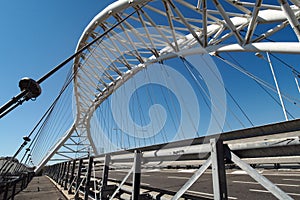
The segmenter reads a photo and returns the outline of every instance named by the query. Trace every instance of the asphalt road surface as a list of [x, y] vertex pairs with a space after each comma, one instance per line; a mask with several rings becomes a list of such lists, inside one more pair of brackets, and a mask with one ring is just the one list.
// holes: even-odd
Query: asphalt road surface
[[[164, 196], [165, 191], [176, 192], [181, 188], [188, 179], [192, 176], [196, 169], [144, 169], [142, 172], [142, 180], [141, 184], [144, 192], [150, 193], [161, 189], [160, 196]], [[227, 178], [228, 199], [243, 199], [241, 200], [250, 199], [261, 199], [265, 200], [278, 199], [270, 193], [242, 170], [235, 169], [226, 170]], [[256, 169], [263, 175], [273, 183], [280, 188], [294, 199], [300, 199], [300, 169]], [[200, 177], [196, 183], [191, 186], [185, 194], [191, 195], [195, 197], [195, 199], [213, 199], [212, 176], [211, 170], [206, 170], [206, 172]], [[111, 179], [122, 181], [128, 172], [125, 168], [124, 170], [111, 170], [108, 177]], [[128, 179], [128, 183], [131, 183], [131, 175]], [[168, 197], [164, 198], [168, 200]]]

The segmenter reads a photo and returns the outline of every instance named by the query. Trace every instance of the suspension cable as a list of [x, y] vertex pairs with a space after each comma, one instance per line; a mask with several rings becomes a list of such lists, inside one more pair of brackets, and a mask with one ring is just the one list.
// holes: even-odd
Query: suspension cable
[[[244, 116], [252, 126], [253, 128], [254, 126], [254, 125], [252, 121], [250, 119], [246, 113], [239, 104], [228, 89], [227, 88], [217, 75], [216, 72], [209, 67], [209, 69], [214, 75], [217, 79], [220, 84], [222, 85], [225, 90], [229, 95], [235, 104], [242, 113]], [[245, 129], [245, 126], [239, 118], [235, 115], [233, 111], [232, 112], [230, 108], [230, 111], [233, 115]], [[187, 62], [193, 67], [188, 61]], [[208, 64], [207, 66], [209, 66]], [[205, 63], [205, 60], [204, 61]]]
[[[216, 55], [217, 59], [218, 58], [230, 66], [234, 68], [252, 79], [259, 85], [263, 88], [262, 86], [263, 86], [269, 89], [274, 92], [276, 92], [276, 90], [273, 86], [261, 79], [257, 77], [251, 73], [247, 71], [243, 68], [232, 63], [227, 60], [219, 55]], [[282, 93], [282, 96], [289, 101], [295, 105], [299, 107], [300, 107], [296, 102], [300, 103], [300, 100], [294, 97], [292, 97], [284, 93]], [[265, 88], [264, 91], [266, 91], [279, 106], [280, 104]], [[293, 119], [294, 117], [291, 113], [287, 111], [288, 115], [289, 114]]]
[[[180, 57], [184, 65], [195, 82], [198, 86], [198, 89], [201, 89], [200, 92], [201, 95], [203, 95], [202, 92], [204, 93], [207, 99], [209, 99], [209, 94], [207, 94], [207, 93], [198, 80], [195, 76], [195, 74], [191, 71], [190, 67], [192, 67], [193, 69], [193, 67], [184, 57]], [[224, 132], [223, 128], [219, 122], [220, 121], [216, 120], [216, 117], [214, 113], [212, 113], [212, 111], [207, 101], [205, 100], [204, 100], [206, 105], [208, 106], [208, 108], [212, 114], [213, 117], [217, 123], [219, 127], [222, 131], [223, 132]], [[211, 101], [213, 107], [214, 107], [218, 110], [220, 109]], [[225, 121], [225, 122], [230, 129], [231, 129], [230, 126], [226, 120]], [[203, 99], [205, 99], [204, 96], [202, 96]]]
[[[270, 98], [271, 98], [280, 106], [281, 106], [280, 102], [269, 92], [266, 88], [255, 79], [253, 79], [258, 86], [266, 93], [268, 94]], [[232, 54], [226, 53], [240, 68], [245, 70], [245, 68], [243, 68], [239, 62], [232, 56], [230, 55]], [[295, 119], [295, 117], [287, 110], [286, 109], [287, 114], [292, 118]], [[300, 93], [300, 89], [299, 87], [299, 91]], [[272, 55], [271, 53], [270, 55]]]
[[[134, 14], [140, 9], [144, 6], [143, 4], [143, 6], [137, 9], [130, 14], [125, 17], [108, 29], [103, 32], [105, 33], [103, 33], [94, 39], [65, 60], [50, 71], [47, 73], [37, 81], [36, 80], [37, 84], [40, 84], [58, 71], [73, 59], [91, 46], [106, 35], [112, 30], [115, 28]], [[74, 77], [74, 73], [73, 75], [68, 82], [63, 88], [59, 95], [58, 96], [49, 108], [44, 114], [32, 131], [31, 131], [29, 135], [21, 146], [10, 160], [11, 160], [17, 156], [27, 143], [29, 141], [26, 141], [33, 133], [40, 124], [44, 119], [44, 123], [46, 122], [45, 118], [50, 116], [50, 114], [53, 110], [53, 109], [63, 92], [71, 82]], [[13, 98], [0, 108], [0, 119], [18, 106], [22, 104], [26, 99], [22, 99], [28, 92], [27, 90], [23, 90], [23, 91]], [[8, 160], [5, 162], [0, 171], [4, 168]], [[39, 137], [33, 137], [36, 139]], [[38, 132], [36, 136], [39, 135]], [[25, 154], [22, 159], [23, 160]]]
[[[219, 55], [215, 56], [221, 60], [234, 68], [247, 76], [255, 80], [260, 84], [261, 84], [267, 88], [275, 92], [276, 92], [276, 90], [273, 86], [261, 79], [257, 77], [251, 73], [240, 67], [230, 62]], [[283, 97], [284, 97], [292, 103], [293, 103], [297, 106], [300, 107], [300, 105], [297, 104], [297, 102], [300, 103], [300, 100], [294, 97], [292, 97], [284, 93], [282, 93]]]
[[[281, 106], [281, 104], [278, 100], [278, 99], [273, 96], [263, 85], [264, 84], [260, 84], [256, 79], [253, 79], [262, 90], [263, 88], [264, 92], [265, 92], [279, 105], [277, 106]], [[277, 58], [277, 59], [282, 61], [282, 63], [292, 69], [294, 69], [293, 67], [286, 63], [276, 56], [274, 54], [270, 53], [268, 54], [272, 56], [275, 58]], [[240, 67], [245, 70], [238, 61], [234, 58], [228, 53], [226, 54], [234, 61], [235, 61], [236, 64]], [[295, 117], [287, 110], [286, 109], [287, 114], [293, 119], [295, 119]], [[294, 104], [297, 105], [296, 102], [292, 102], [292, 100], [289, 100], [287, 96], [283, 95], [285, 98]], [[296, 77], [295, 78], [295, 79], [297, 86], [298, 86], [298, 81], [297, 81]], [[295, 74], [296, 73], [300, 73], [296, 71], [298, 70], [295, 70]], [[275, 88], [271, 91], [274, 91], [275, 93]], [[299, 88], [298, 89], [300, 93], [300, 88], [298, 87]], [[295, 76], [298, 76], [300, 75], [298, 75], [294, 74], [296, 75]], [[296, 99], [295, 99], [296, 101], [298, 100]]]

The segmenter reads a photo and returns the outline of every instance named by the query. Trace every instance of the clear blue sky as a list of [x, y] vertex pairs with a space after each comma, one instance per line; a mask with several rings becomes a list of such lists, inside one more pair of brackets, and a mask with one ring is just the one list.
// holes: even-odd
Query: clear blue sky
[[[64, 0], [40, 1], [36, 0], [18, 1], [0, 1], [0, 68], [1, 66], [0, 80], [1, 86], [0, 105], [4, 104], [11, 98], [19, 93], [18, 82], [23, 77], [30, 77], [37, 80], [51, 69], [69, 56], [74, 53], [78, 40], [87, 24], [91, 21], [94, 16], [113, 1], [111, 0], [91, 0], [87, 1], [79, 0]], [[19, 107], [0, 120], [0, 156], [6, 156], [13, 155], [23, 141], [22, 137], [28, 135], [58, 93], [65, 79], [65, 75], [62, 71], [41, 84], [43, 90], [42, 95], [34, 102], [30, 101]], [[237, 73], [235, 70], [221, 67], [220, 69], [225, 85], [231, 88], [231, 92], [236, 95], [243, 101], [241, 105], [257, 125], [267, 121], [284, 121], [280, 108], [276, 107], [276, 115], [272, 108], [267, 112], [263, 113], [265, 107], [269, 106], [269, 102], [260, 102], [257, 97], [261, 95], [262, 91], [256, 92], [255, 83], [243, 82], [244, 77], [238, 75], [237, 79], [232, 79], [233, 75]], [[279, 79], [283, 90], [291, 93], [298, 98], [300, 97], [292, 76], [288, 69], [288, 75], [282, 75]], [[254, 62], [248, 67], [252, 67], [253, 73], [260, 75], [263, 72], [268, 75], [268, 82], [273, 83], [267, 64], [263, 67]], [[299, 56], [294, 55], [286, 59], [291, 64], [292, 64], [299, 70]], [[287, 108], [292, 111], [296, 118], [299, 118], [300, 114], [299, 108], [289, 104]], [[253, 57], [245, 57], [239, 60], [243, 66], [248, 65]], [[277, 68], [281, 64], [276, 62]], [[277, 72], [281, 74], [280, 68]]]
[[[74, 52], [79, 38], [86, 26], [96, 14], [109, 4], [112, 0], [91, 0], [87, 1], [81, 0], [64, 0], [40, 1], [36, 0], [20, 1], [13, 0], [9, 1], [0, 1], [0, 65], [1, 69], [0, 78], [1, 89], [0, 102], [1, 106], [11, 98], [19, 93], [18, 82], [23, 77], [30, 77], [36, 80], [38, 79]], [[47, 80], [41, 85], [43, 90], [42, 94], [35, 102], [29, 101], [25, 103], [0, 120], [0, 156], [5, 156], [12, 155], [23, 141], [22, 137], [29, 134], [29, 133], [58, 93], [65, 79], [62, 72]]]

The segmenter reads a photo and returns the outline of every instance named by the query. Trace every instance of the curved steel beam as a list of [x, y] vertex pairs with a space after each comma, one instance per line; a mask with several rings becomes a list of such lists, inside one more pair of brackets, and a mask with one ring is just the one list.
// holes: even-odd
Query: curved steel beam
[[[77, 111], [76, 116], [76, 121], [86, 125], [86, 134], [96, 154], [97, 150], [93, 143], [90, 131], [90, 121], [93, 114], [94, 110], [118, 88], [142, 69], [153, 63], [179, 56], [203, 53], [238, 52], [271, 52], [300, 54], [300, 44], [296, 42], [262, 42], [252, 43], [251, 38], [255, 29], [261, 24], [274, 23], [281, 23], [280, 28], [284, 28], [290, 21], [294, 21], [298, 14], [291, 14], [291, 12], [298, 13], [300, 9], [295, 7], [287, 13], [294, 18], [287, 20], [287, 15], [285, 11], [275, 8], [271, 6], [266, 9], [265, 5], [258, 4], [254, 9], [254, 16], [252, 17], [247, 14], [233, 15], [235, 17], [230, 17], [224, 10], [221, 15], [227, 20], [220, 20], [216, 19], [213, 24], [210, 20], [214, 19], [210, 10], [198, 11], [201, 14], [205, 13], [205, 17], [204, 24], [208, 24], [203, 31], [198, 30], [184, 36], [184, 39], [180, 39], [174, 42], [179, 45], [179, 51], [175, 54], [173, 50], [169, 45], [159, 51], [155, 51], [155, 55], [147, 58], [147, 61], [132, 67], [105, 86], [105, 89], [97, 94], [95, 99], [88, 99], [87, 103], [84, 107], [80, 105], [80, 92], [78, 87], [79, 83], [79, 77], [75, 76], [74, 83], [74, 93], [76, 100]], [[93, 19], [86, 28], [81, 36], [77, 45], [76, 51], [82, 48], [88, 41], [98, 27], [111, 17], [116, 15], [131, 7], [134, 9], [143, 4], [152, 1], [148, 0], [119, 0], [107, 7], [97, 15]], [[201, 44], [195, 38], [207, 38], [216, 35], [220, 36], [224, 30], [232, 31], [222, 36], [219, 41], [213, 42], [209, 41], [205, 42], [205, 48], [195, 46]], [[236, 35], [239, 30], [249, 27], [245, 38], [237, 36], [238, 40], [227, 44], [223, 43], [228, 38]], [[81, 64], [81, 56], [77, 56], [74, 60], [74, 73], [77, 72]], [[191, 5], [184, 1], [176, 0], [176, 2], [187, 7], [189, 9], [195, 9]], [[184, 20], [181, 24], [185, 24], [187, 29], [191, 29], [192, 26], [188, 25], [188, 21]], [[169, 13], [169, 20], [181, 20], [179, 19], [171, 19], [172, 13]], [[174, 7], [173, 1], [169, 0], [167, 2]], [[140, 18], [142, 24], [146, 27], [145, 22]], [[70, 137], [72, 133], [65, 134]], [[117, 38], [115, 42], [121, 42]], [[265, 10], [258, 10], [264, 7]], [[145, 14], [145, 18], [150, 17]], [[153, 22], [148, 19], [148, 23]], [[225, 24], [230, 21], [229, 25]], [[176, 10], [177, 14], [180, 12]], [[294, 23], [293, 26], [298, 25]], [[282, 30], [278, 28], [277, 30]], [[218, 9], [225, 10], [220, 8]]]

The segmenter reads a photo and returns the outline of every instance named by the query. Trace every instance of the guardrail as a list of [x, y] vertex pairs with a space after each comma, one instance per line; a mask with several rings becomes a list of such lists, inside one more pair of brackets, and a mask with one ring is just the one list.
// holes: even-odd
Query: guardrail
[[[226, 175], [225, 168], [227, 164], [238, 166], [275, 196], [280, 199], [292, 199], [287, 194], [253, 169], [249, 164], [262, 163], [271, 163], [275, 164], [284, 163], [300, 163], [300, 143], [299, 139], [300, 133], [300, 120], [296, 120], [276, 124], [225, 133], [220, 135], [214, 135], [165, 144], [151, 146], [106, 154], [94, 157], [89, 157], [56, 164], [45, 168], [43, 171], [61, 185], [64, 190], [73, 195], [75, 199], [79, 199], [80, 194], [85, 199], [91, 198], [96, 199], [112, 199], [119, 196], [130, 176], [131, 178], [131, 200], [140, 199], [142, 194], [140, 193], [142, 168], [175, 166], [179, 163], [186, 163], [186, 166], [194, 162], [198, 169], [194, 174], [176, 194], [172, 194], [172, 199], [178, 199], [186, 195], [184, 194], [187, 190], [205, 171], [208, 167], [212, 166], [212, 173], [214, 196], [220, 199], [227, 199]], [[110, 170], [120, 168], [125, 168], [129, 169], [127, 174], [124, 179], [117, 184], [110, 184], [108, 177]], [[144, 199], [151, 199], [151, 197], [144, 197]], [[101, 176], [94, 175], [101, 173]]]

